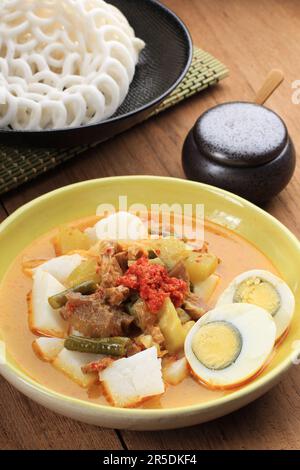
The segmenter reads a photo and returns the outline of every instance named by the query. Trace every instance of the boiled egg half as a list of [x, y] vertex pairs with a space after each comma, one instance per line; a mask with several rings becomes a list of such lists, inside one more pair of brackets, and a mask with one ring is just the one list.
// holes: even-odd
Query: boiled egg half
[[253, 304], [239, 303], [233, 303], [218, 307], [208, 312], [198, 320], [189, 332], [185, 341], [185, 355], [193, 375], [205, 385], [212, 389], [228, 389], [236, 387], [248, 381], [260, 371], [269, 357], [275, 343], [276, 327], [271, 315], [264, 309]]
[[270, 272], [263, 270], [250, 270], [239, 275], [235, 278], [221, 295], [217, 302], [217, 307], [225, 304], [234, 303], [250, 303], [261, 307], [268, 311], [272, 316], [276, 325], [276, 341], [285, 333], [291, 322], [295, 306], [295, 300], [292, 291], [284, 281]]

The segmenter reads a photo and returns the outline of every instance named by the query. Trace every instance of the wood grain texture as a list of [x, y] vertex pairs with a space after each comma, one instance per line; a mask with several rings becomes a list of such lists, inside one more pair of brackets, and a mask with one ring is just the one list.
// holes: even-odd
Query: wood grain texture
[[121, 445], [116, 433], [112, 430], [106, 430], [80, 423], [63, 417], [54, 413], [35, 403], [18, 392], [0, 377], [0, 449], [63, 449], [67, 450], [72, 449], [106, 449], [113, 450], [122, 449]]
[[223, 450], [236, 449], [240, 450], [251, 449], [299, 449], [300, 404], [299, 381], [299, 371], [296, 366], [278, 386], [261, 398], [240, 410], [217, 420], [197, 426], [172, 431], [150, 432], [137, 432], [123, 431], [123, 439], [129, 449], [172, 449], [189, 450], [193, 449], [204, 450], [210, 449]]
[[[210, 106], [229, 100], [251, 100], [271, 68], [281, 68], [286, 80], [267, 102], [268, 106], [279, 113], [285, 120], [298, 152], [300, 148], [300, 106], [292, 104], [292, 82], [300, 77], [299, 61], [300, 53], [300, 13], [298, 0], [226, 0], [165, 0], [164, 3], [178, 13], [190, 29], [195, 44], [207, 50], [224, 62], [230, 68], [230, 77], [216, 87], [197, 96], [96, 148], [27, 185], [5, 196], [2, 201], [9, 214], [24, 203], [52, 189], [81, 180], [114, 175], [139, 174], [169, 175], [177, 177], [184, 177], [181, 165], [181, 150], [184, 138], [198, 116]], [[235, 449], [269, 448], [284, 449], [295, 449], [300, 447], [300, 403], [299, 399], [300, 381], [299, 371], [295, 366], [281, 384], [260, 399], [241, 410], [211, 423], [183, 430], [150, 433], [122, 432], [123, 439], [128, 449]], [[0, 384], [0, 448], [118, 448], [121, 444], [113, 432], [81, 424], [55, 415], [23, 397], [2, 380]], [[299, 205], [300, 201], [300, 167], [298, 163], [293, 179], [286, 190], [264, 208], [285, 224], [299, 237], [300, 231]]]

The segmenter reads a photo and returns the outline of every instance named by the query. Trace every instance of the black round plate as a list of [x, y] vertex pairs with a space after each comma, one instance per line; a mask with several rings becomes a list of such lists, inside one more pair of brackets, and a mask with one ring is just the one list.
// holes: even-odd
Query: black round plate
[[104, 141], [144, 120], [151, 112], [180, 82], [184, 77], [190, 65], [192, 57], [192, 43], [188, 30], [179, 18], [167, 8], [154, 0], [109, 0], [109, 2], [119, 8], [125, 15], [134, 29], [137, 36], [145, 41], [146, 47], [142, 52], [136, 70], [135, 76], [126, 99], [114, 115], [109, 119], [100, 123], [73, 128], [68, 128], [52, 130], [32, 131], [17, 131], [0, 129], [0, 143], [15, 145], [25, 145], [41, 147], [67, 147]]

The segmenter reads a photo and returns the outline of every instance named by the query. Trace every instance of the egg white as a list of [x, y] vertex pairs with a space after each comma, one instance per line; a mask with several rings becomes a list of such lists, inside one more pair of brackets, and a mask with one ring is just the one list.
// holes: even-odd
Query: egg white
[[[234, 303], [220, 306], [208, 312], [198, 320], [188, 334], [185, 341], [185, 356], [194, 375], [210, 388], [219, 389], [233, 388], [247, 381], [261, 369], [270, 355], [275, 342], [276, 331], [276, 327], [271, 315], [265, 310], [252, 304], [240, 303]], [[192, 343], [194, 336], [203, 325], [214, 321], [223, 321], [228, 322], [237, 328], [241, 335], [242, 341], [242, 347], [240, 353], [234, 362], [229, 366], [221, 370], [213, 370], [208, 368], [198, 360], [192, 349]]]
[[223, 305], [232, 303], [236, 290], [240, 283], [251, 277], [258, 277], [265, 280], [275, 287], [281, 300], [281, 304], [279, 308], [273, 316], [273, 319], [276, 325], [276, 341], [285, 333], [291, 322], [294, 313], [295, 303], [294, 295], [288, 285], [281, 279], [270, 272], [263, 270], [251, 270], [243, 273], [234, 278], [233, 280], [221, 295], [217, 302], [216, 307]]

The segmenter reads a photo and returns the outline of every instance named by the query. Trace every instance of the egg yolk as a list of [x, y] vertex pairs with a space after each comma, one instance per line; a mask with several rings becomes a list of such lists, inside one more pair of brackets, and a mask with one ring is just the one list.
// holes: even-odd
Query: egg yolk
[[242, 345], [242, 340], [241, 335], [237, 328], [229, 322], [221, 321], [214, 321], [203, 325], [194, 336], [192, 343], [192, 350], [199, 361], [207, 368], [213, 370], [222, 370], [229, 366], [236, 360], [240, 353]]
[[272, 284], [265, 280], [257, 277], [251, 277], [242, 282], [237, 288], [234, 296], [233, 301], [239, 303], [247, 303], [254, 304], [267, 310], [272, 316], [275, 315], [280, 306], [281, 302], [280, 296], [275, 288]]

